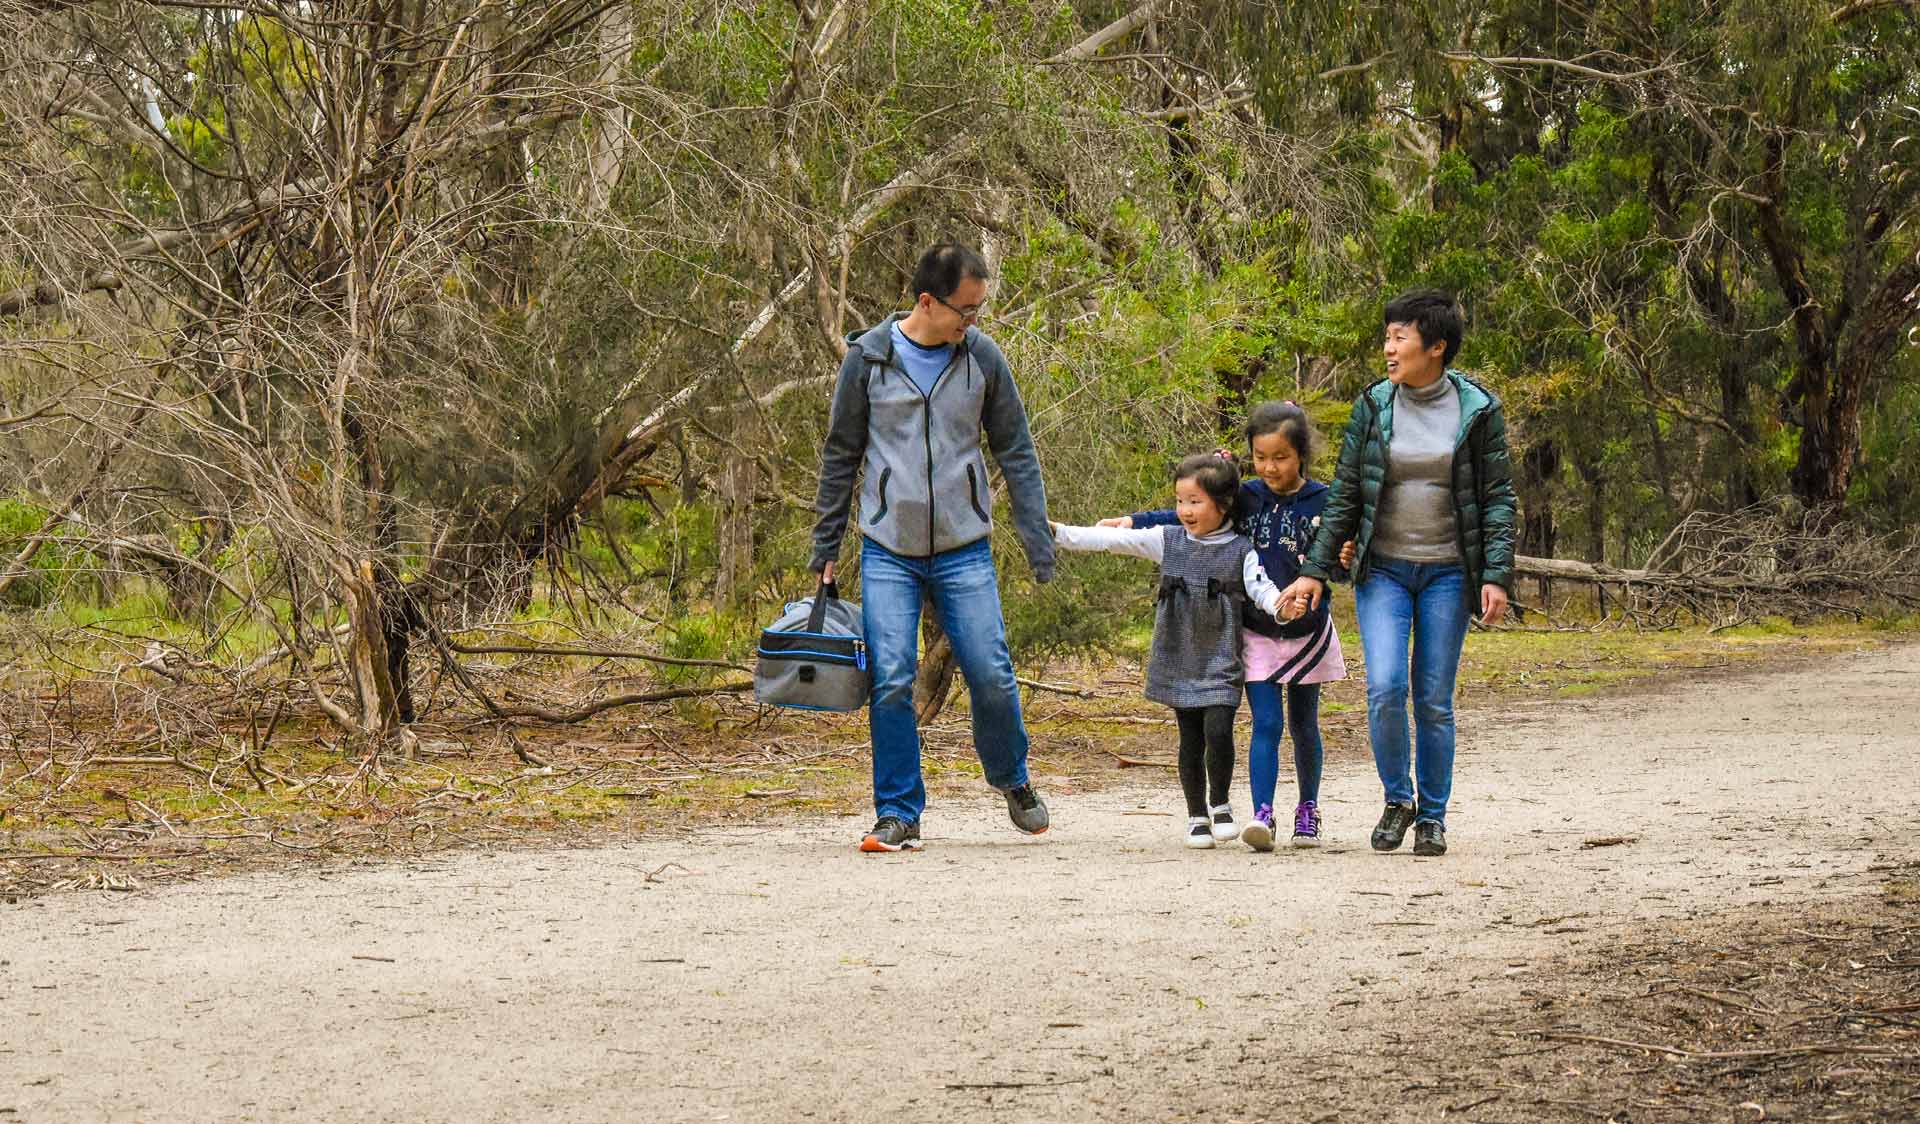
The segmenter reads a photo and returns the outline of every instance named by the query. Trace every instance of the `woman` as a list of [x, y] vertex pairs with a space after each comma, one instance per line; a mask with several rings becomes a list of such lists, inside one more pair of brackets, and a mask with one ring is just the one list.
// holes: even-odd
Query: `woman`
[[[1501, 403], [1486, 387], [1447, 366], [1459, 348], [1463, 327], [1459, 306], [1444, 292], [1417, 289], [1392, 300], [1384, 309], [1386, 377], [1363, 392], [1354, 405], [1317, 535], [1297, 578], [1282, 595], [1295, 614], [1316, 608], [1345, 541], [1353, 539], [1356, 610], [1367, 668], [1369, 733], [1387, 804], [1370, 840], [1376, 851], [1396, 850], [1412, 826], [1417, 856], [1446, 854], [1445, 816], [1451, 789], [1455, 740], [1453, 697], [1458, 665], [1471, 614], [1493, 624], [1505, 617], [1513, 568], [1515, 503]], [[1411, 689], [1415, 734], [1409, 745], [1407, 703]]]

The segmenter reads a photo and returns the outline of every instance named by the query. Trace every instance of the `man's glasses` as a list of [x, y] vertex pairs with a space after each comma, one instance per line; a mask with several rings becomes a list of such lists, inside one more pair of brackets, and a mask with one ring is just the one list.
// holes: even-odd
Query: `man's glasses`
[[983, 313], [986, 307], [985, 303], [964, 308], [956, 307], [943, 298], [935, 296], [936, 302], [953, 312], [964, 320], [971, 321], [977, 321]]

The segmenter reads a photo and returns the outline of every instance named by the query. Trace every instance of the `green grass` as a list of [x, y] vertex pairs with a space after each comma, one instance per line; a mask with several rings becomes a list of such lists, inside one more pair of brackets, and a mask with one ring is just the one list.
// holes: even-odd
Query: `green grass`
[[1920, 632], [1920, 621], [1910, 617], [1894, 622], [1832, 619], [1801, 623], [1771, 618], [1716, 632], [1702, 625], [1658, 631], [1601, 630], [1593, 631], [1500, 630], [1471, 632], [1465, 644], [1460, 675], [1462, 690], [1511, 690], [1521, 693], [1553, 691], [1565, 695], [1590, 694], [1662, 673], [1708, 671], [1777, 656], [1853, 650]]

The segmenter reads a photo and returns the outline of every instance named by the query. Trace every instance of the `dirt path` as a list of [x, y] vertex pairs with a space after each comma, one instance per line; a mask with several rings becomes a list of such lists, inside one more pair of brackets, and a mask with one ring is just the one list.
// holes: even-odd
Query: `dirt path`
[[[136, 895], [52, 896], [0, 908], [0, 1122], [116, 1120], [980, 1120], [1349, 1119], [1337, 1105], [1379, 1103], [1370, 1120], [1433, 1119], [1400, 1107], [1391, 1090], [1321, 1088], [1325, 1101], [1275, 1108], [1317, 1069], [1336, 1081], [1341, 1056], [1389, 1047], [1397, 1035], [1446, 1033], [1448, 1014], [1651, 925], [1765, 903], [1810, 917], [1866, 891], [1868, 866], [1914, 858], [1920, 647], [1904, 646], [1806, 668], [1715, 679], [1661, 693], [1466, 716], [1447, 859], [1372, 854], [1364, 838], [1377, 811], [1377, 781], [1349, 767], [1325, 782], [1332, 846], [1318, 852], [1183, 851], [1173, 785], [1054, 797], [1055, 831], [1034, 841], [1012, 834], [996, 802], [947, 800], [930, 812], [925, 854], [869, 858], [850, 848], [864, 820], [703, 832], [611, 849], [448, 857], [429, 863], [240, 877]], [[1582, 841], [1613, 835], [1638, 841], [1584, 850]]]

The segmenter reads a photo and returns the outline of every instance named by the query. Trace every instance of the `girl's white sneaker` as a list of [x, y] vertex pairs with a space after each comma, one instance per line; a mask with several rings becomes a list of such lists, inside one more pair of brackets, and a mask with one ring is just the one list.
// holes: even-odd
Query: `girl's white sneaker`
[[1194, 849], [1212, 849], [1215, 845], [1215, 837], [1207, 820], [1201, 817], [1191, 817], [1184, 838], [1186, 847]]
[[1223, 843], [1233, 841], [1240, 836], [1240, 828], [1233, 818], [1230, 805], [1223, 804], [1209, 808], [1211, 816], [1210, 834], [1215, 841]]

